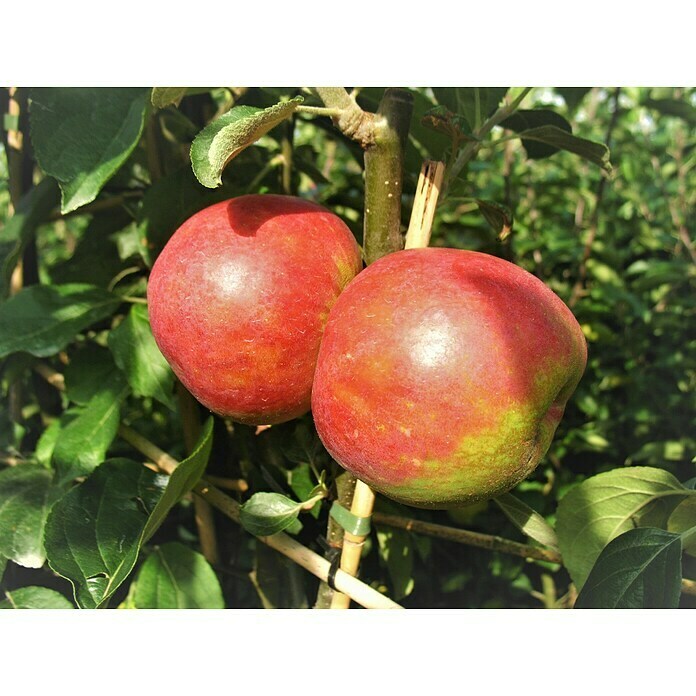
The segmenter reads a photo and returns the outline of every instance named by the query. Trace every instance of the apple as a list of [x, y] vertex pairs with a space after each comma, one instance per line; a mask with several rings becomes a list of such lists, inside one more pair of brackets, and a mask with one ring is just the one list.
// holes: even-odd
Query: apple
[[309, 411], [313, 376], [322, 333], [330, 310], [343, 289], [362, 267], [360, 250], [350, 230], [340, 218], [317, 204], [296, 197], [266, 194], [240, 196], [203, 209], [185, 221], [168, 242], [152, 268], [148, 286], [149, 315], [153, 334], [160, 350], [184, 386], [211, 411], [245, 424], [276, 424], [299, 416]]
[[327, 450], [341, 465], [377, 491], [397, 501], [419, 507], [444, 508], [486, 500], [508, 491], [533, 471], [549, 447], [568, 400], [578, 384], [586, 366], [587, 350], [582, 330], [566, 305], [540, 280], [514, 264], [484, 253], [444, 248], [422, 248], [391, 253], [370, 265], [350, 283], [331, 310], [321, 345], [313, 387], [312, 411], [318, 433]]

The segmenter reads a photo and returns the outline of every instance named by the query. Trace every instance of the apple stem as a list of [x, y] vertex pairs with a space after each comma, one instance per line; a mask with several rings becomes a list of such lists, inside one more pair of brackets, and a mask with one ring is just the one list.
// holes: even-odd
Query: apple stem
[[405, 249], [425, 248], [429, 244], [433, 222], [439, 195], [443, 182], [445, 167], [443, 162], [427, 160], [423, 164], [420, 173], [415, 196], [408, 230], [405, 241]]

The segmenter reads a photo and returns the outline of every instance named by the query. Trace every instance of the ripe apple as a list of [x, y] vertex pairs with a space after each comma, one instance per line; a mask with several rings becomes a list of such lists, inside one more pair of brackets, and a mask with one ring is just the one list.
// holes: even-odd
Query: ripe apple
[[445, 508], [491, 498], [509, 490], [533, 471], [549, 446], [567, 402], [583, 374], [588, 354], [582, 330], [566, 305], [539, 279], [517, 266], [499, 258], [477, 252], [430, 247], [392, 253], [371, 264], [350, 283], [330, 312], [319, 354], [312, 399], [312, 411], [319, 436], [332, 456], [345, 468], [378, 491], [395, 500], [419, 507]]
[[342, 290], [361, 268], [360, 250], [349, 228], [335, 215], [317, 204], [294, 197], [270, 195], [244, 195], [203, 209], [184, 222], [167, 243], [152, 268], [148, 288], [149, 317], [156, 343], [180, 380], [199, 401], [214, 412], [248, 424], [273, 424], [296, 418], [309, 410], [313, 376], [322, 333], [330, 310]]

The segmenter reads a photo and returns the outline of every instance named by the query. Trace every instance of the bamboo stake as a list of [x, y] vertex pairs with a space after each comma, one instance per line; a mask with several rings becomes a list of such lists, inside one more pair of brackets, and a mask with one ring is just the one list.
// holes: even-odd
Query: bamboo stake
[[[281, 532], [271, 536], [257, 537], [260, 541], [286, 556], [324, 582], [328, 580], [330, 562], [304, 546], [285, 533]], [[338, 570], [335, 577], [335, 585], [342, 593], [367, 609], [401, 609], [400, 605], [344, 571]], [[122, 424], [119, 428], [119, 435], [152, 461], [166, 473], [171, 474], [178, 465], [177, 461], [135, 430]], [[202, 479], [194, 489], [195, 493], [235, 522], [240, 523], [240, 504], [212, 485], [209, 481]]]
[[[255, 538], [286, 556], [324, 582], [328, 580], [331, 563], [282, 532], [271, 536]], [[337, 570], [333, 584], [343, 593], [365, 608], [370, 609], [404, 609], [399, 604], [342, 570]], [[149, 459], [162, 471], [171, 475], [179, 462], [132, 428], [122, 423], [117, 431], [120, 436]], [[194, 489], [194, 492], [235, 522], [240, 523], [239, 503], [225, 494], [203, 478]], [[60, 390], [64, 390], [64, 380], [62, 375], [48, 365], [40, 363], [34, 366], [35, 371], [47, 380], [51, 385]]]
[[[405, 245], [406, 249], [424, 248], [428, 246], [438, 198], [444, 175], [444, 163], [426, 159], [422, 166], [416, 191]], [[358, 536], [346, 531], [345, 533], [340, 565], [341, 570], [356, 576], [359, 566], [361, 553], [366, 536]], [[356, 486], [350, 512], [357, 517], [371, 517], [374, 507], [375, 495], [368, 485], [358, 479]], [[332, 597], [331, 609], [348, 609], [350, 605], [350, 598], [338, 592]]]
[[444, 176], [445, 166], [443, 162], [426, 160], [421, 168], [409, 225], [405, 241], [405, 249], [426, 248], [429, 244], [431, 231], [438, 199]]

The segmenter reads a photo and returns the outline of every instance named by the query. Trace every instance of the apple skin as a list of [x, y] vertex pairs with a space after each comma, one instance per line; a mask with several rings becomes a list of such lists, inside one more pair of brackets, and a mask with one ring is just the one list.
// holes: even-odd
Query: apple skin
[[299, 416], [309, 411], [313, 376], [322, 333], [330, 310], [344, 287], [361, 269], [360, 250], [350, 230], [341, 219], [317, 204], [294, 197], [267, 194], [240, 196], [203, 209], [184, 222], [167, 243], [152, 268], [148, 285], [148, 305], [152, 331], [160, 350], [186, 388], [211, 411], [245, 424], [276, 424]]
[[332, 309], [322, 341], [313, 388], [312, 410], [318, 434], [330, 454], [346, 469], [385, 496], [416, 507], [447, 508], [487, 499], [505, 493], [530, 474], [548, 449], [567, 402], [584, 372], [588, 354], [582, 330], [566, 305], [536, 277], [506, 260], [478, 252], [428, 247], [391, 253], [370, 265], [350, 283]]

